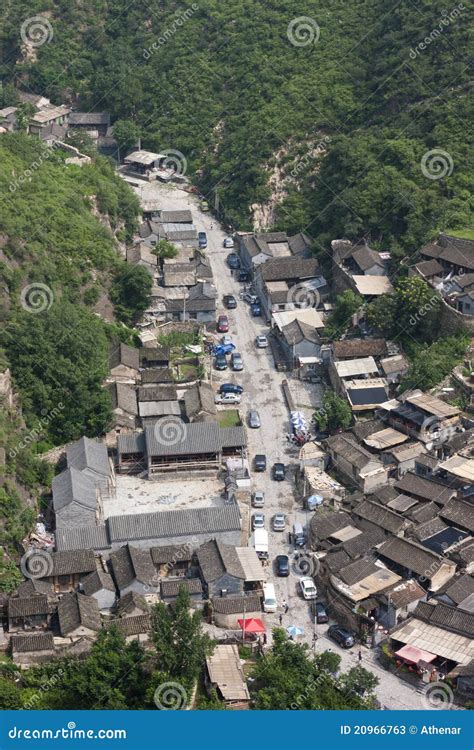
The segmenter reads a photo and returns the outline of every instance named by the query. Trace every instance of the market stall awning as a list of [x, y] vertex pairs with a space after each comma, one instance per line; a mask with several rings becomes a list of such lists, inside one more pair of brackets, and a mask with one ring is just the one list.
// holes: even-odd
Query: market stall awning
[[238, 626], [246, 633], [261, 633], [265, 632], [266, 628], [263, 622], [259, 619], [253, 618], [247, 619], [238, 619]]
[[405, 645], [396, 652], [395, 651], [395, 656], [413, 664], [418, 664], [419, 661], [424, 661], [428, 663], [432, 662], [437, 658], [436, 655], [413, 646], [409, 645]]

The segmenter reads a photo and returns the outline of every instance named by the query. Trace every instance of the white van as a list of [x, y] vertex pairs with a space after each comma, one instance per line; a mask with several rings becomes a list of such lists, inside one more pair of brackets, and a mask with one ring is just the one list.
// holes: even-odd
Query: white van
[[269, 613], [273, 613], [277, 611], [277, 604], [275, 591], [274, 584], [269, 582], [263, 585], [263, 608], [264, 612]]
[[268, 533], [266, 529], [260, 528], [256, 528], [253, 533], [251, 539], [251, 546], [253, 546], [259, 558], [264, 560], [268, 559], [269, 554], [268, 539]]

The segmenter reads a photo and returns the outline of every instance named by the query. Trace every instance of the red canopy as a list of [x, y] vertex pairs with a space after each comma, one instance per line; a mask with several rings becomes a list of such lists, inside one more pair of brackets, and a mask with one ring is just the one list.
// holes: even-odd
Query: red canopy
[[239, 619], [238, 622], [239, 627], [246, 633], [263, 633], [266, 629], [264, 623], [260, 619], [252, 618], [247, 619]]
[[436, 659], [436, 655], [408, 644], [405, 645], [396, 652], [395, 651], [395, 655], [404, 660], [413, 664], [417, 664], [421, 660], [429, 663]]

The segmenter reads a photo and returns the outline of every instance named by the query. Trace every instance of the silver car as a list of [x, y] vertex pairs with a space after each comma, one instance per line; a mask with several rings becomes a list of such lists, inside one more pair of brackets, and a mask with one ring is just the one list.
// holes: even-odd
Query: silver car
[[263, 528], [265, 527], [265, 518], [264, 514], [260, 513], [256, 513], [252, 515], [252, 528], [253, 530]]
[[253, 429], [257, 429], [261, 427], [261, 423], [260, 419], [259, 414], [256, 410], [252, 410], [251, 412], [250, 410], [248, 417], [248, 421], [249, 427]]
[[258, 508], [262, 508], [264, 507], [265, 495], [263, 491], [255, 491], [252, 498], [252, 503], [253, 507]]
[[244, 368], [242, 357], [239, 352], [233, 352], [231, 355], [231, 361], [232, 369], [235, 371], [242, 371]]
[[261, 334], [257, 336], [255, 341], [257, 349], [258, 348], [267, 348], [269, 344], [268, 339], [266, 335]]
[[274, 531], [284, 531], [286, 527], [286, 519], [284, 514], [275, 514], [272, 520], [272, 527]]

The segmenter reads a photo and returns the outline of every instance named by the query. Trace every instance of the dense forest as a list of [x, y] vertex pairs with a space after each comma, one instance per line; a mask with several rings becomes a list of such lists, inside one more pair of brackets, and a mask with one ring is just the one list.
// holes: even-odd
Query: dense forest
[[[229, 3], [207, 0], [182, 6], [173, 0], [113, 0], [85, 0], [79, 4], [61, 0], [8, 0], [3, 36], [5, 59], [1, 72], [5, 104], [11, 83], [48, 96], [55, 102], [69, 101], [87, 110], [106, 109], [116, 118], [137, 125], [145, 147], [158, 150], [176, 149], [184, 153], [191, 174], [211, 200], [217, 193], [228, 218], [238, 227], [248, 227], [252, 220], [292, 231], [306, 230], [323, 250], [334, 236], [368, 237], [378, 246], [400, 253], [412, 252], [437, 229], [472, 232], [473, 156], [467, 140], [472, 131], [473, 106], [468, 52], [472, 47], [472, 26], [469, 22], [470, 0], [447, 9], [441, 0], [420, 0], [415, 6], [408, 0], [349, 0], [305, 1], [296, 7], [288, 0], [239, 0]], [[25, 19], [44, 12], [51, 27], [47, 42], [26, 55], [19, 30]], [[428, 162], [431, 171], [428, 178], [421, 162], [432, 149], [444, 153]]]

